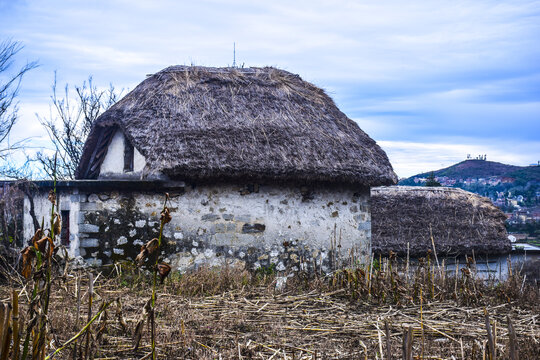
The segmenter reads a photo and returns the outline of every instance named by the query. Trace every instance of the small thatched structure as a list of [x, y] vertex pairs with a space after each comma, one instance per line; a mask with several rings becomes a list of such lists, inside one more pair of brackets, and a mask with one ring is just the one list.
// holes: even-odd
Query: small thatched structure
[[385, 255], [392, 251], [400, 255], [407, 255], [407, 243], [409, 243], [411, 256], [422, 256], [432, 247], [431, 234], [433, 237], [437, 253], [450, 255], [459, 254], [496, 254], [508, 253], [512, 248], [507, 236], [505, 225], [506, 217], [502, 211], [492, 204], [489, 199], [457, 188], [394, 186], [371, 188], [372, 212], [372, 252]]
[[273, 181], [341, 182], [366, 186], [393, 185], [397, 180], [385, 153], [357, 124], [340, 111], [329, 96], [321, 89], [286, 71], [273, 68], [223, 68], [172, 66], [149, 77], [99, 118], [94, 124], [84, 148], [77, 174], [78, 179], [91, 179], [99, 177], [99, 170], [116, 129], [120, 129], [135, 148], [144, 156], [146, 163], [144, 174], [164, 174], [172, 179], [191, 180], [212, 180]]

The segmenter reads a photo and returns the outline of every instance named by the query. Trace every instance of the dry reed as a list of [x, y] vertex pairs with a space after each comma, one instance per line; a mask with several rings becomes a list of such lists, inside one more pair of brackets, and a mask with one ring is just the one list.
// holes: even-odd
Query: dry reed
[[[522, 280], [514, 270], [513, 276], [518, 278], [492, 283], [477, 279], [466, 271], [458, 273], [458, 279], [443, 279], [438, 271], [425, 260], [422, 267], [410, 270], [409, 283], [394, 258], [375, 260], [369, 269], [343, 269], [328, 277], [290, 278], [283, 290], [276, 291], [274, 274], [251, 273], [231, 268], [205, 269], [167, 279], [162, 287], [156, 287], [156, 317], [160, 324], [155, 341], [156, 350], [170, 358], [204, 359], [223, 358], [297, 359], [368, 358], [400, 358], [402, 353], [411, 358], [423, 355], [424, 359], [459, 357], [463, 359], [478, 359], [489, 353], [485, 308], [491, 324], [507, 322], [509, 317], [514, 330], [490, 326], [498, 358], [510, 358], [512, 346], [520, 349], [520, 359], [536, 359], [540, 350], [539, 288], [527, 283], [521, 293]], [[102, 317], [106, 330], [90, 349], [94, 358], [121, 359], [138, 359], [151, 355], [152, 342], [151, 333], [142, 333], [138, 350], [132, 347], [132, 337], [145, 301], [146, 282], [124, 284], [137, 269], [118, 265], [108, 276], [99, 276], [94, 285], [96, 299], [122, 299], [121, 308], [117, 302], [116, 316]], [[76, 301], [79, 275], [70, 273], [63, 286], [54, 286], [59, 289], [51, 294], [51, 325], [56, 340], [51, 344], [55, 351], [73, 343], [67, 342], [81, 331], [65, 324], [77, 323]], [[58, 351], [56, 358], [70, 358], [69, 350]], [[9, 287], [0, 288], [0, 298], [8, 294]], [[432, 273], [432, 285], [425, 281], [428, 271]], [[429, 287], [434, 289], [433, 296], [420, 297], [421, 293], [429, 294]], [[474, 262], [464, 269], [474, 274]], [[28, 302], [22, 297], [22, 308], [27, 309]], [[81, 288], [89, 287], [83, 276]], [[83, 307], [88, 304], [88, 297], [83, 297]], [[371, 283], [368, 287], [367, 274], [371, 274]], [[457, 298], [453, 288], [457, 282]], [[405, 343], [401, 336], [405, 331]]]

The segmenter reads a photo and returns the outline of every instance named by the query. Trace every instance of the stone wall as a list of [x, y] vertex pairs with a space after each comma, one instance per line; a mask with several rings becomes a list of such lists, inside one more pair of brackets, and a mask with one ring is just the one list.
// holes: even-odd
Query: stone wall
[[[366, 261], [370, 253], [371, 222], [369, 206], [369, 190], [343, 187], [327, 187], [319, 186], [310, 188], [290, 186], [228, 185], [187, 186], [183, 190], [172, 191], [169, 206], [173, 220], [164, 227], [164, 257], [173, 267], [182, 271], [204, 265], [217, 266], [233, 262], [242, 264], [252, 269], [262, 268], [274, 268], [279, 271], [296, 270], [304, 268], [330, 271], [337, 261]], [[80, 255], [90, 263], [100, 265], [127, 258], [134, 258], [138, 253], [142, 244], [157, 236], [159, 229], [159, 217], [163, 204], [164, 192], [154, 193], [146, 191], [114, 191], [84, 192], [74, 188], [60, 191], [60, 207], [71, 207], [70, 219], [74, 222], [70, 250], [73, 256]], [[44, 191], [37, 202], [46, 204], [46, 195]]]
[[16, 184], [6, 181], [0, 181], [0, 244], [7, 246], [22, 246], [24, 242], [23, 231], [23, 204], [24, 194], [18, 188]]

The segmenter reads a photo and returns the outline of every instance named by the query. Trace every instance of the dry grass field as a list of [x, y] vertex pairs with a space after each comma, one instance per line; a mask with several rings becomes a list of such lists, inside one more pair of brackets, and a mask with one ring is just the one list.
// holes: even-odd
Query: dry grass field
[[[398, 271], [394, 260], [383, 259], [375, 262], [369, 269], [342, 269], [329, 276], [298, 274], [281, 286], [282, 280], [270, 268], [254, 273], [232, 268], [206, 269], [183, 275], [172, 273], [157, 290], [155, 318], [157, 357], [163, 359], [389, 359], [490, 359], [490, 348], [495, 349], [493, 358], [506, 359], [516, 356], [520, 359], [540, 359], [540, 300], [538, 284], [526, 283], [518, 273], [503, 282], [475, 280], [473, 264], [459, 274], [448, 275], [441, 272], [428, 260], [415, 270]], [[88, 321], [89, 271], [93, 273], [92, 317], [105, 302], [108, 306], [79, 338], [53, 356], [59, 359], [87, 358], [94, 359], [151, 359], [151, 329], [147, 305], [152, 293], [152, 275], [126, 263], [100, 270], [53, 271], [47, 328], [46, 355], [50, 355], [80, 331]], [[0, 298], [3, 303], [10, 303], [13, 289], [19, 294], [21, 324], [25, 323], [31, 294], [31, 283], [12, 273], [0, 288]], [[141, 337], [138, 349], [134, 348], [138, 324]], [[509, 330], [509, 320], [515, 331], [515, 338]], [[490, 325], [490, 336], [485, 323]]]

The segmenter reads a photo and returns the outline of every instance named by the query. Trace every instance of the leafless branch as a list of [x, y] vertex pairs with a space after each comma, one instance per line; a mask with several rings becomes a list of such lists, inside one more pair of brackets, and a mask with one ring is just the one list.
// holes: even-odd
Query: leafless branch
[[18, 108], [16, 100], [22, 79], [24, 74], [30, 70], [38, 66], [37, 62], [30, 62], [13, 72], [11, 72], [16, 54], [24, 47], [20, 43], [9, 39], [0, 43], [0, 159], [5, 160], [9, 153], [19, 148], [20, 143], [12, 144], [6, 143], [11, 130], [17, 120], [18, 112]]
[[[45, 128], [58, 155], [56, 170], [57, 177], [61, 179], [73, 179], [80, 158], [85, 141], [93, 122], [106, 110], [116, 102], [121, 93], [116, 91], [112, 85], [106, 90], [99, 90], [94, 84], [91, 76], [80, 86], [75, 86], [75, 100], [70, 99], [71, 92], [68, 84], [64, 88], [63, 97], [59, 96], [57, 90], [56, 73], [52, 88], [51, 104], [49, 117], [43, 117], [36, 113], [38, 119]], [[48, 175], [52, 175], [54, 161], [53, 156], [39, 151], [34, 159]]]

